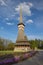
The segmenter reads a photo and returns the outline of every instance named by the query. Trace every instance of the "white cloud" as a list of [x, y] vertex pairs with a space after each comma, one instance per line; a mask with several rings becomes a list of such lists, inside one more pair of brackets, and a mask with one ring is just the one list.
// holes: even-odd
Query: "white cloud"
[[14, 23], [9, 23], [11, 22], [5, 24], [9, 25], [14, 25]]
[[33, 20], [29, 19], [31, 20], [26, 21], [26, 23], [33, 23]]
[[20, 3], [15, 9], [16, 12], [20, 12], [20, 4], [22, 8], [22, 12], [26, 15], [31, 16], [32, 13], [31, 12], [30, 8], [32, 7], [32, 3], [28, 3], [24, 2], [25, 3]]
[[33, 4], [29, 2], [30, 3], [28, 3], [31, 8], [33, 6]]
[[1, 5], [4, 6], [2, 5], [7, 6], [7, 4], [3, 1], [5, 0], [0, 0]]

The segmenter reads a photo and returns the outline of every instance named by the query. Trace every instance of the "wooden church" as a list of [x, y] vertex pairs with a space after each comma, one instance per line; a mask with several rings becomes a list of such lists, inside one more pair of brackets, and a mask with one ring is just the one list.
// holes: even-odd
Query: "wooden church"
[[22, 16], [22, 9], [20, 5], [20, 22], [18, 24], [18, 34], [17, 39], [15, 45], [14, 52], [27, 52], [31, 50], [30, 48], [30, 44], [28, 40], [26, 34], [25, 36], [24, 30], [25, 24], [23, 23]]

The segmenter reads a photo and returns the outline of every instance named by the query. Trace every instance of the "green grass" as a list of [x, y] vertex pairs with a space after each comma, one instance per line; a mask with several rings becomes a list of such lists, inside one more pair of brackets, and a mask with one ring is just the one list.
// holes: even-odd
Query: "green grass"
[[14, 54], [14, 51], [0, 51], [0, 56], [3, 55], [10, 54]]
[[10, 51], [0, 51], [0, 56], [6, 55], [9, 54], [13, 54], [15, 56], [16, 55], [17, 56], [25, 54], [27, 52], [14, 52], [14, 50], [12, 51], [8, 50]]

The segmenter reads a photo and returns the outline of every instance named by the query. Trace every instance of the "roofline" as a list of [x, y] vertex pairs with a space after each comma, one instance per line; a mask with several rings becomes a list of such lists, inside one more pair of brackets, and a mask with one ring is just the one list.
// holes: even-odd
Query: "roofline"
[[26, 26], [22, 23], [19, 23], [18, 26], [21, 25]]

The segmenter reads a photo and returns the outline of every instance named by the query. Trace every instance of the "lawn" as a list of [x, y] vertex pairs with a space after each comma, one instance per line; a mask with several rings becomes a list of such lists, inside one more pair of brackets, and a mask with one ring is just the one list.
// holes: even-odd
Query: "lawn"
[[0, 51], [0, 56], [3, 55], [9, 54], [13, 54], [15, 52], [13, 51], [9, 51], [11, 50], [7, 51]]
[[25, 54], [27, 52], [14, 52], [14, 49], [13, 51], [9, 50], [10, 51], [0, 51], [0, 56], [11, 54], [15, 56], [16, 54], [16, 56]]
[[11, 55], [17, 56], [24, 55], [26, 53], [30, 53], [28, 52], [14, 52], [14, 50], [10, 51], [12, 50], [7, 50], [9, 51], [0, 51], [0, 56], [12, 54]]

